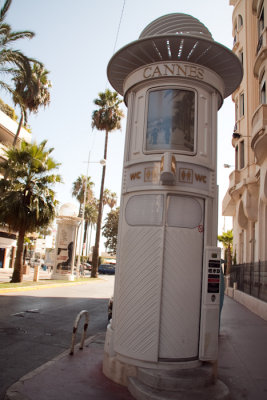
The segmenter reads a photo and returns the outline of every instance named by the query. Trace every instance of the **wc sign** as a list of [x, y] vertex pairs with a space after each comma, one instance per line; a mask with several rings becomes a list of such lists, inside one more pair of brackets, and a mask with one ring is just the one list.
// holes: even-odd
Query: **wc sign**
[[194, 180], [197, 182], [205, 184], [207, 183], [207, 175], [198, 173], [191, 169], [184, 168], [180, 168], [179, 171], [179, 182], [193, 184]]
[[[212, 174], [210, 170], [204, 167], [188, 163], [176, 163], [175, 180], [172, 186], [185, 187], [190, 187], [200, 189], [208, 192], [211, 188], [210, 189], [210, 184], [212, 180], [211, 175]], [[156, 163], [143, 163], [138, 165], [138, 169], [136, 166], [132, 166], [128, 169], [127, 180], [127, 188], [138, 186], [153, 185], [160, 185], [160, 165]]]

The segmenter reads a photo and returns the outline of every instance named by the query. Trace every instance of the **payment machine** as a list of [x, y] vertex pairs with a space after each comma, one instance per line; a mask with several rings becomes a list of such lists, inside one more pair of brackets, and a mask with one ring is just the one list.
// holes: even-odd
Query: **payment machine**
[[204, 261], [202, 302], [202, 313], [200, 335], [200, 360], [216, 360], [217, 358], [218, 345], [219, 319], [220, 295], [220, 283], [221, 261], [221, 248], [206, 247]]

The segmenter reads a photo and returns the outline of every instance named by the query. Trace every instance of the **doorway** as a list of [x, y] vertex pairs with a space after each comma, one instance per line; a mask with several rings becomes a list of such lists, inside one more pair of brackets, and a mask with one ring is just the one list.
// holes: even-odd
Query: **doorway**
[[201, 294], [204, 233], [204, 200], [202, 199], [179, 195], [168, 195], [167, 200], [164, 246], [163, 265], [162, 293], [161, 300], [161, 313], [159, 347], [159, 360], [174, 361], [193, 360], [198, 358]]
[[0, 268], [4, 268], [5, 251], [5, 248], [0, 248]]

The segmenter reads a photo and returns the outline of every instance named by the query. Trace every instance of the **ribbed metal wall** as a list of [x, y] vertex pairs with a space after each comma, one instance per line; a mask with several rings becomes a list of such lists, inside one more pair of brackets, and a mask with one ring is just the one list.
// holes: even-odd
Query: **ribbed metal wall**
[[158, 353], [159, 313], [162, 267], [162, 243], [163, 227], [128, 227], [123, 238], [123, 247], [120, 254], [120, 268], [118, 287], [117, 301], [118, 307], [116, 311], [116, 328], [115, 349], [118, 353], [141, 360], [153, 361], [157, 361]]
[[188, 359], [197, 357], [198, 353], [200, 310], [202, 271], [203, 233], [199, 232], [197, 228], [192, 229], [167, 227], [165, 235], [164, 269], [163, 276], [163, 283], [160, 330], [159, 358], [176, 359]]

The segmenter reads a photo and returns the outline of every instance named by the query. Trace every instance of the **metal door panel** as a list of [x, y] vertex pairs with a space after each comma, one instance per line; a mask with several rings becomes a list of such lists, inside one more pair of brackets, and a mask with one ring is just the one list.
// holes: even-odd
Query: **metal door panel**
[[[203, 236], [203, 212], [204, 204], [203, 200], [198, 199], [202, 212], [202, 216], [199, 226], [193, 228], [166, 227], [165, 236], [165, 243], [163, 269], [163, 278], [160, 331], [159, 354], [159, 359], [192, 359], [197, 358], [198, 354], [200, 307], [202, 272]], [[182, 210], [177, 210], [177, 212], [182, 212]]]

